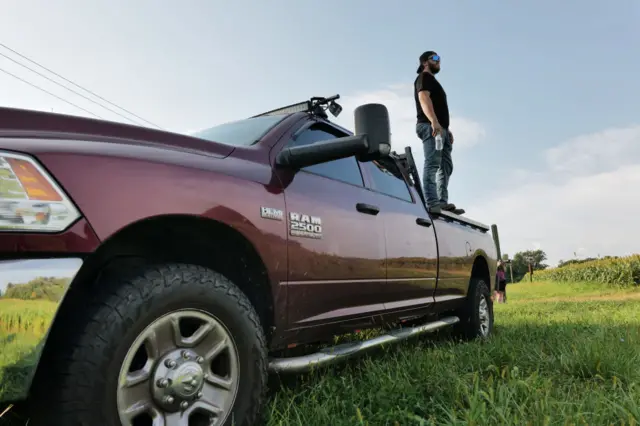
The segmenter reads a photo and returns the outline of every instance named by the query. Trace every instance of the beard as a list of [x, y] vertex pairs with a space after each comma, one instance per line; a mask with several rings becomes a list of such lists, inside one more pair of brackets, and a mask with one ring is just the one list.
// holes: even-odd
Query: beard
[[433, 75], [437, 74], [440, 70], [440, 67], [438, 65], [434, 65], [430, 64], [428, 66], [429, 70]]

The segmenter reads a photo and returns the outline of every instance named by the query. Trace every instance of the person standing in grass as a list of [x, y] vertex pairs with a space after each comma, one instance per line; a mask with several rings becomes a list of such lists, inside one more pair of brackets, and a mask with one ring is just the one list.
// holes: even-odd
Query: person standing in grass
[[501, 260], [499, 260], [497, 266], [497, 270], [498, 292], [498, 303], [506, 303], [506, 280], [504, 262]]

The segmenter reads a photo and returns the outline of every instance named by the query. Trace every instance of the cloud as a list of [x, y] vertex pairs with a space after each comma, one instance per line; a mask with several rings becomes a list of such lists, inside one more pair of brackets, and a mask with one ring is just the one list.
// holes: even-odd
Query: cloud
[[599, 172], [614, 170], [619, 166], [637, 164], [640, 157], [640, 146], [639, 142], [640, 126], [631, 126], [633, 127], [607, 129], [601, 132], [576, 137], [546, 152], [546, 159], [550, 169], [557, 173], [573, 175], [587, 175]]
[[[404, 152], [404, 146], [410, 146], [421, 174], [424, 157], [422, 144], [415, 131], [416, 119], [415, 103], [411, 85], [396, 84], [383, 89], [373, 91], [356, 93], [346, 96], [338, 101], [343, 107], [343, 113], [334, 121], [347, 128], [353, 130], [353, 112], [356, 107], [365, 103], [383, 103], [389, 111], [391, 126], [392, 149], [400, 153]], [[454, 110], [451, 115], [451, 123], [450, 127], [455, 137], [456, 152], [464, 151], [479, 143], [484, 139], [486, 131], [481, 124], [469, 118], [456, 115]]]
[[578, 136], [547, 150], [545, 168], [534, 171], [517, 171], [537, 178], [514, 188], [487, 196], [490, 201], [468, 208], [467, 213], [479, 220], [487, 220], [498, 224], [502, 250], [512, 255], [517, 251], [535, 249], [538, 244], [547, 253], [551, 265], [575, 257], [593, 257], [609, 255], [624, 255], [640, 252], [640, 246], [635, 237], [640, 236], [640, 157], [640, 126], [632, 126], [624, 128], [610, 128], [597, 133]]

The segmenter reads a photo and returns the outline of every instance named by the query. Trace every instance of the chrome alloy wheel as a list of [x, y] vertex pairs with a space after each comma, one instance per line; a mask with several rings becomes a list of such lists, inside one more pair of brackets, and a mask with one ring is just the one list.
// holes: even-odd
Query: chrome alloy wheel
[[478, 307], [479, 321], [480, 333], [482, 337], [488, 337], [490, 330], [490, 315], [487, 300], [485, 295], [482, 295], [479, 302]]
[[[226, 420], [235, 402], [239, 383], [239, 356], [235, 343], [226, 327], [215, 317], [200, 310], [186, 309], [171, 312], [155, 320], [140, 333], [126, 354], [119, 373], [117, 396], [117, 407], [120, 420], [123, 426], [133, 426], [141, 423], [156, 426], [222, 425]], [[138, 421], [146, 416], [147, 422]]]

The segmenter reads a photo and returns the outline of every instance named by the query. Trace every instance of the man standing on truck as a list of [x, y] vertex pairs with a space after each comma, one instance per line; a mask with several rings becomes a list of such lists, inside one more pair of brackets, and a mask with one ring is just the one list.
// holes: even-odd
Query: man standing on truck
[[445, 91], [435, 77], [440, 70], [440, 57], [435, 51], [428, 51], [419, 56], [418, 76], [414, 82], [414, 95], [417, 113], [416, 133], [422, 139], [425, 158], [423, 173], [423, 186], [428, 207], [432, 210], [437, 209], [445, 210], [460, 214], [465, 212], [461, 209], [457, 209], [455, 205], [448, 202], [448, 182], [453, 170], [451, 154], [454, 138], [449, 128], [449, 113], [446, 95]]

